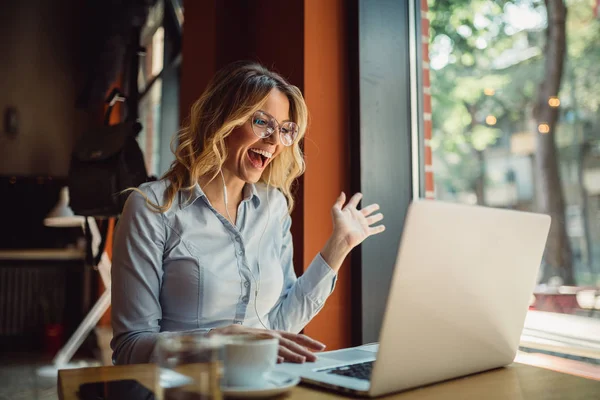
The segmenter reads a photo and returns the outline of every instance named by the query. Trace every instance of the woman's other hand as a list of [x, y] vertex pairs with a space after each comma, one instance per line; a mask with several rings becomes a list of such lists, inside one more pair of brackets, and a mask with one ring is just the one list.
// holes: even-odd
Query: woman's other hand
[[289, 362], [302, 363], [306, 361], [313, 362], [318, 358], [311, 351], [321, 351], [325, 349], [325, 345], [303, 334], [296, 334], [283, 331], [267, 330], [247, 327], [235, 324], [220, 328], [215, 328], [210, 331], [209, 336], [215, 334], [227, 335], [244, 334], [255, 334], [268, 335], [279, 340], [278, 362], [288, 361]]

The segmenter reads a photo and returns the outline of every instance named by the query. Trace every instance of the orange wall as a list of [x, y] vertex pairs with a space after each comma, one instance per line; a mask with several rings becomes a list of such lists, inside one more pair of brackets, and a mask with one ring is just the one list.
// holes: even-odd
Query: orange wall
[[[343, 0], [305, 0], [304, 53], [304, 92], [310, 115], [310, 121], [305, 143], [305, 152], [307, 168], [304, 179], [304, 254], [305, 264], [310, 261], [326, 242], [331, 232], [331, 221], [330, 208], [342, 190], [347, 192], [348, 185], [348, 170], [347, 147], [349, 130], [348, 123], [348, 84], [346, 46], [346, 13]], [[307, 327], [305, 331], [308, 335], [326, 343], [330, 350], [351, 345], [350, 278], [348, 258], [340, 270], [336, 289], [321, 312]]]

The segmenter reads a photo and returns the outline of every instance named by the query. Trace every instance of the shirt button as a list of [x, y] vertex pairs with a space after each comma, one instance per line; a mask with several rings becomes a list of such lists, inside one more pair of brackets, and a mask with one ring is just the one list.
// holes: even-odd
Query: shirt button
[[238, 253], [240, 256], [244, 255], [244, 250], [240, 249], [238, 252]]
[[241, 243], [241, 239], [238, 235], [238, 237], [236, 237], [236, 241], [239, 243]]
[[242, 299], [243, 302], [246, 303], [248, 302], [248, 297], [246, 296], [245, 295]]
[[242, 325], [242, 322], [240, 321], [236, 321], [235, 324]]
[[244, 286], [247, 287], [249, 287], [250, 284], [247, 280], [245, 283], [244, 281]]

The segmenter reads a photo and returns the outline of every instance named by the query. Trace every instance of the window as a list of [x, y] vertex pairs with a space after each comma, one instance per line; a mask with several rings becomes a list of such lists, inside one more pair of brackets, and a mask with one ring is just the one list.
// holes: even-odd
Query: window
[[[588, 318], [600, 318], [600, 109], [600, 23], [597, 0], [511, 0], [497, 1], [429, 0], [429, 63], [431, 78], [432, 163], [435, 180], [435, 198], [440, 200], [547, 213], [560, 228], [551, 233], [531, 308], [557, 314], [571, 314]], [[546, 4], [552, 5], [555, 12], [549, 19]], [[546, 43], [547, 32], [552, 34], [553, 40]], [[557, 22], [566, 17], [564, 28]]]
[[178, 113], [179, 63], [181, 26], [183, 17], [181, 2], [173, 0], [159, 1], [150, 10], [148, 17], [141, 33], [141, 45], [145, 50], [145, 54], [140, 60], [140, 64], [138, 76], [138, 84], [141, 93], [139, 114], [142, 127], [138, 140], [145, 157], [147, 170], [149, 175], [160, 176], [166, 171], [173, 157], [170, 151], [170, 139], [176, 133], [178, 126]]
[[[159, 157], [158, 147], [159, 147], [161, 106], [162, 88], [163, 83], [161, 78], [157, 77], [163, 67], [164, 45], [164, 29], [162, 25], [155, 28], [151, 34], [147, 33], [142, 35], [142, 45], [146, 50], [145, 56], [140, 63], [140, 70], [138, 82], [140, 87], [146, 87], [146, 93], [144, 97], [140, 99], [140, 118], [143, 129], [139, 136], [139, 143], [145, 155], [146, 165], [149, 175], [156, 175], [158, 172]], [[146, 86], [150, 80], [151, 86]]]

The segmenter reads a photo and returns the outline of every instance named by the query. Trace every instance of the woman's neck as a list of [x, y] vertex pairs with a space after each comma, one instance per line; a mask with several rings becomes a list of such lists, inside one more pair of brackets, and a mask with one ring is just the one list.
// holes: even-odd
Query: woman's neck
[[227, 189], [227, 193], [228, 205], [237, 207], [241, 203], [242, 199], [245, 182], [232, 174], [225, 170], [222, 170], [222, 176], [220, 172], [211, 182], [208, 177], [200, 177], [199, 184], [212, 205], [224, 205], [224, 182]]

